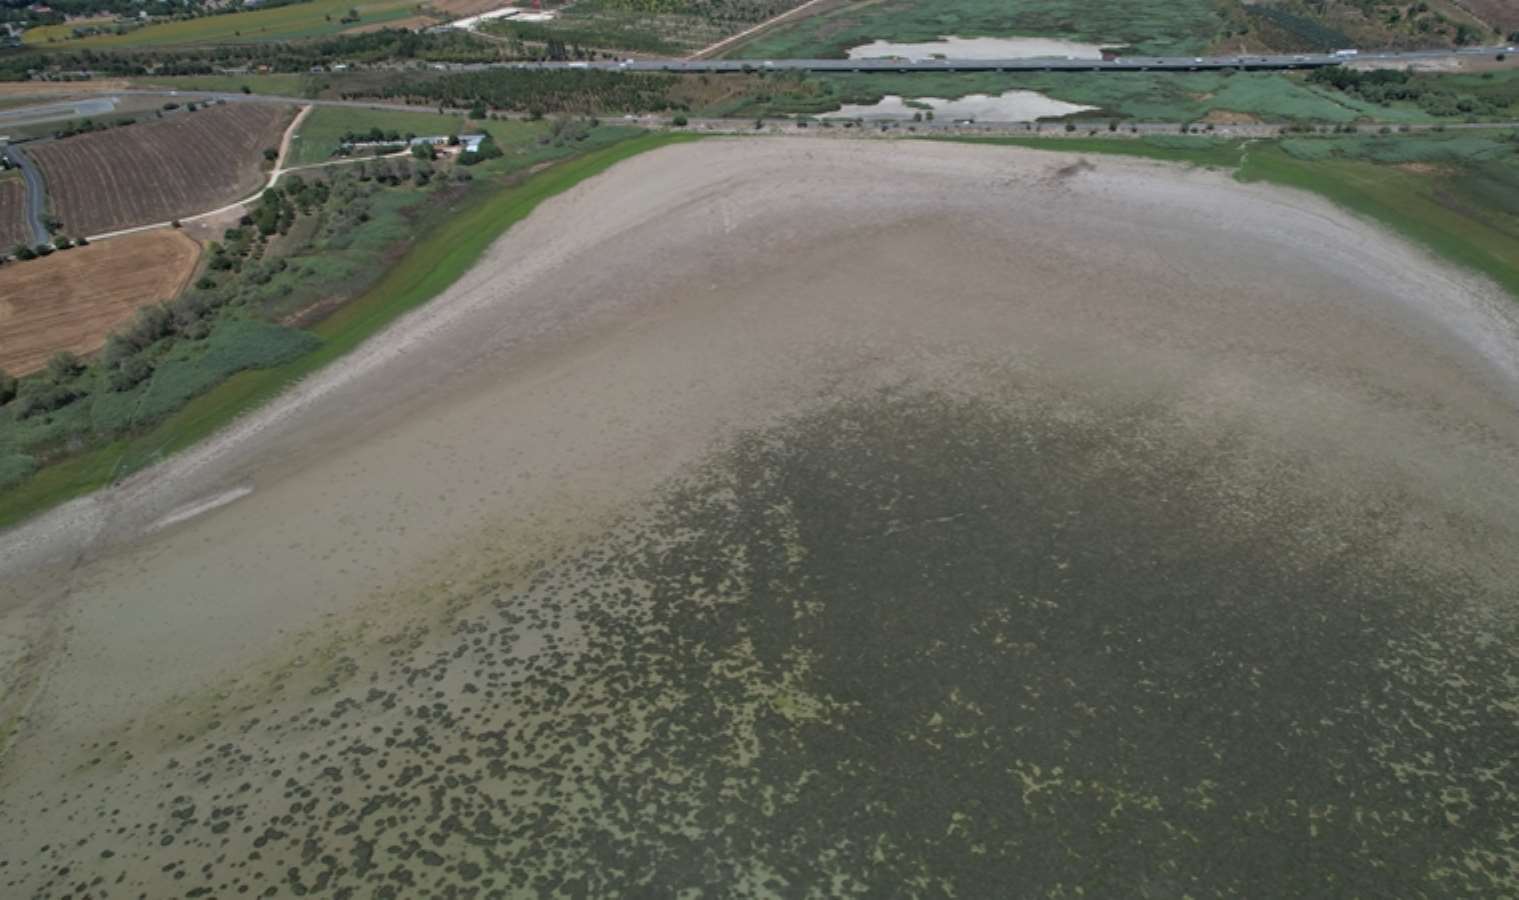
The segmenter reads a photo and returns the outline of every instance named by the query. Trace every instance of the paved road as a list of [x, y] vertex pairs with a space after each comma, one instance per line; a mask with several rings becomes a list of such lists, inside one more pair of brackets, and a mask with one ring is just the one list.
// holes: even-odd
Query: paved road
[[43, 213], [45, 206], [45, 190], [41, 173], [20, 147], [13, 145], [9, 145], [4, 148], [4, 155], [21, 170], [25, 183], [26, 206], [25, 212], [28, 228], [32, 231], [32, 244], [45, 243], [49, 241], [49, 234], [43, 222]]
[[1310, 69], [1353, 62], [1374, 62], [1398, 65], [1452, 58], [1491, 56], [1516, 51], [1507, 46], [1398, 52], [1388, 51], [1361, 51], [1349, 56], [1332, 53], [1195, 57], [1122, 57], [1111, 59], [1052, 57], [1005, 59], [788, 59], [766, 60], [659, 59], [583, 62], [530, 62], [479, 64], [433, 64], [433, 68], [463, 71], [475, 71], [496, 68], [552, 70], [556, 69], [683, 73], [713, 73], [767, 71], [858, 73], [881, 72], [1044, 72], [1258, 70]]

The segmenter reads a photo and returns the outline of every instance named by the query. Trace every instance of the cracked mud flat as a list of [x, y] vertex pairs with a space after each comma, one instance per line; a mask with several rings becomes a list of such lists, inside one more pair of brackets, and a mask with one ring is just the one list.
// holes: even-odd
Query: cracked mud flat
[[0, 892], [7, 896], [488, 896], [909, 894], [926, 896], [1501, 895], [1516, 891], [1516, 585], [1519, 581], [1519, 397], [1511, 300], [1312, 199], [1173, 168], [968, 146], [790, 140], [701, 142], [637, 158], [547, 204], [440, 301], [218, 441], [105, 495], [10, 534], [1, 646], [14, 743], [0, 770]]

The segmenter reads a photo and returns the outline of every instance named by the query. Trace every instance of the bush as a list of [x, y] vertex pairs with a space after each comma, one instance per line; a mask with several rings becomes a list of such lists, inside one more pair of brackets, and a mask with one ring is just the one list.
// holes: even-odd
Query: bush
[[70, 386], [60, 385], [41, 379], [29, 379], [21, 384], [14, 402], [14, 413], [17, 420], [23, 420], [42, 413], [50, 412], [63, 408], [78, 398], [80, 394]]
[[123, 361], [119, 367], [110, 373], [108, 380], [111, 390], [119, 392], [129, 390], [146, 380], [153, 372], [153, 366], [145, 359], [140, 355], [130, 357]]
[[25, 261], [37, 258], [37, 253], [29, 246], [22, 244], [17, 244], [13, 251], [17, 259]]
[[60, 351], [51, 357], [46, 366], [46, 373], [49, 380], [55, 384], [61, 385], [70, 382], [84, 370], [84, 363], [74, 354], [67, 351]]
[[675, 127], [685, 127], [688, 123], [688, 118], [684, 115], [676, 115], [672, 120], [672, 125]]
[[36, 470], [37, 466], [35, 459], [25, 454], [9, 453], [0, 453], [0, 491], [26, 480]]

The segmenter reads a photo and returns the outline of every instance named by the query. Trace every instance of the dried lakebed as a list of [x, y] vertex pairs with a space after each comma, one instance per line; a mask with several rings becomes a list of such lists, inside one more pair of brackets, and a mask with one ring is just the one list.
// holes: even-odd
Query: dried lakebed
[[213, 443], [4, 537], [6, 697], [28, 697], [0, 777], [0, 894], [24, 896], [485, 896], [915, 894], [1251, 895], [1491, 895], [1515, 892], [1516, 603], [1519, 532], [1519, 363], [1511, 300], [1312, 198], [1160, 165], [951, 144], [788, 140], [703, 141], [638, 157], [544, 205], [437, 302]]

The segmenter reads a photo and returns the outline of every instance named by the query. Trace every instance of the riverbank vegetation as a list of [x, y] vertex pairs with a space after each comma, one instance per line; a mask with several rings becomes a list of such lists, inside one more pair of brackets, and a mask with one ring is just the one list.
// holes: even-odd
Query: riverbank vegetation
[[[485, 124], [506, 151], [452, 178], [434, 175], [421, 187], [414, 182], [422, 164], [408, 160], [365, 161], [366, 172], [339, 166], [323, 189], [286, 187], [281, 202], [306, 205], [307, 213], [277, 217], [273, 234], [254, 237], [255, 223], [239, 225], [212, 249], [212, 263], [204, 285], [163, 307], [145, 313], [93, 362], [66, 359], [16, 388], [55, 406], [49, 411], [11, 401], [0, 407], [0, 527], [111, 482], [203, 438], [354, 347], [402, 314], [433, 297], [469, 268], [487, 246], [545, 199], [630, 156], [687, 137], [642, 135], [634, 129], [574, 123], [559, 128], [492, 122]], [[382, 187], [380, 168], [394, 174], [408, 166], [413, 181]], [[526, 172], [562, 160], [534, 176]]]

